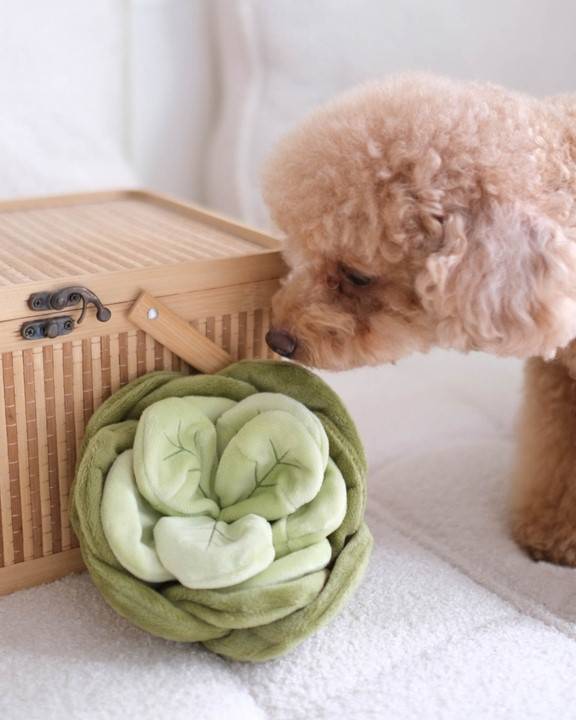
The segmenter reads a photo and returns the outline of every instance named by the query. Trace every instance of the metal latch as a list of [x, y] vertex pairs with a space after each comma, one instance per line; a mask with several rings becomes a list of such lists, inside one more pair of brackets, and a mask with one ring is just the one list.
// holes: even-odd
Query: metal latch
[[96, 318], [101, 322], [107, 322], [111, 317], [111, 310], [104, 306], [98, 297], [88, 288], [80, 286], [73, 286], [63, 288], [55, 292], [40, 292], [32, 294], [28, 300], [28, 307], [34, 311], [62, 310], [82, 303], [82, 309], [79, 317], [76, 322], [70, 315], [45, 318], [40, 320], [25, 322], [21, 328], [21, 335], [24, 339], [31, 340], [40, 339], [45, 337], [54, 338], [72, 332], [75, 326], [84, 320], [88, 305], [93, 304], [96, 309]]
[[27, 322], [22, 325], [21, 330], [22, 337], [27, 340], [33, 340], [45, 338], [55, 338], [59, 336], [71, 333], [75, 326], [74, 319], [70, 316], [60, 316]]

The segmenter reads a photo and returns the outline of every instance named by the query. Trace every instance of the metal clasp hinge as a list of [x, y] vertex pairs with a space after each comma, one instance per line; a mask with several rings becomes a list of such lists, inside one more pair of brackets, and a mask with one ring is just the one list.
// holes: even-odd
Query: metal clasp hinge
[[24, 323], [21, 327], [21, 336], [27, 340], [35, 340], [45, 338], [55, 338], [59, 336], [71, 333], [75, 326], [75, 320], [70, 316], [60, 316], [31, 321]]
[[21, 335], [24, 339], [31, 340], [47, 337], [52, 338], [72, 332], [76, 325], [82, 323], [85, 317], [87, 308], [91, 304], [95, 306], [97, 321], [104, 322], [110, 320], [112, 314], [109, 308], [105, 307], [95, 293], [83, 286], [73, 286], [63, 288], [54, 292], [43, 292], [33, 293], [28, 299], [28, 307], [34, 311], [60, 310], [77, 305], [81, 302], [82, 306], [80, 315], [76, 321], [70, 316], [62, 316], [27, 322], [21, 326]]

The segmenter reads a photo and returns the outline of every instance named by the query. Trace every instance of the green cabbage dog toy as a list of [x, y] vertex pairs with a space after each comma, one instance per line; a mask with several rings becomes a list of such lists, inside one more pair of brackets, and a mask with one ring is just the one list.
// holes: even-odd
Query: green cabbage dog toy
[[170, 372], [151, 373], [130, 383], [102, 404], [88, 425], [72, 493], [72, 521], [88, 571], [110, 605], [137, 626], [163, 638], [201, 643], [215, 652], [239, 660], [263, 660], [277, 656], [302, 640], [337, 612], [362, 575], [373, 541], [363, 521], [365, 498], [365, 458], [353, 421], [333, 391], [314, 374], [289, 363], [244, 361], [213, 375], [182, 375]]

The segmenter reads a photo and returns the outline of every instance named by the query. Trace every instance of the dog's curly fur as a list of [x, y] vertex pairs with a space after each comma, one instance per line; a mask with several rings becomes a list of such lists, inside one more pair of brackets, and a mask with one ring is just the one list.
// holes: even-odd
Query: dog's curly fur
[[426, 75], [407, 75], [365, 86], [338, 99], [315, 113], [280, 143], [267, 166], [264, 182], [265, 196], [277, 225], [286, 233], [286, 258], [290, 271], [274, 302], [274, 326], [288, 332], [298, 342], [293, 358], [308, 365], [336, 369], [394, 361], [410, 353], [438, 346], [527, 358], [526, 396], [515, 485], [514, 535], [535, 557], [576, 566], [576, 343], [570, 344], [576, 336], [576, 96], [539, 100], [484, 84], [466, 84]]

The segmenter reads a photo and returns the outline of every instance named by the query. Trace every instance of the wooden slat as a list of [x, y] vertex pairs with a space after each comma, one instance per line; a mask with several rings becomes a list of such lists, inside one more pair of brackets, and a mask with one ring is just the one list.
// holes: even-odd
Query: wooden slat
[[128, 333], [127, 342], [127, 356], [128, 378], [129, 383], [137, 377], [137, 331], [132, 330]]
[[142, 331], [138, 331], [136, 335], [136, 352], [135, 356], [136, 362], [136, 375], [139, 376], [146, 372], [146, 334]]
[[102, 386], [102, 400], [106, 400], [111, 394], [112, 390], [111, 355], [111, 343], [110, 336], [107, 335], [100, 338], [101, 354], [101, 368], [102, 378], [101, 382]]
[[247, 319], [246, 326], [246, 358], [254, 358], [254, 326], [255, 312], [246, 312]]
[[[10, 475], [7, 431], [6, 424], [4, 382], [0, 382], [0, 537], [1, 549], [0, 568], [14, 563], [14, 552], [12, 518], [12, 506], [10, 490]], [[0, 380], [4, 373], [2, 355], [0, 355]]]
[[37, 559], [17, 565], [6, 567], [0, 569], [0, 596], [8, 594], [12, 592], [55, 580], [67, 574], [79, 572], [85, 569], [79, 550], [75, 549]]
[[50, 346], [43, 349], [45, 415], [46, 459], [46, 474], [45, 481], [48, 485], [49, 503], [49, 513], [51, 533], [51, 551], [55, 553], [62, 551], [62, 533], [60, 513], [60, 496], [58, 480], [59, 467], [58, 448], [58, 437], [63, 428], [58, 424], [63, 418], [62, 413], [58, 413], [57, 408], [55, 385], [54, 348]]
[[176, 372], [181, 372], [182, 370], [182, 362], [181, 360], [176, 353], [172, 353], [172, 369]]
[[74, 406], [74, 438], [76, 457], [77, 457], [81, 442], [85, 420], [84, 410], [85, 402], [83, 383], [84, 370], [83, 365], [83, 340], [76, 339], [71, 342], [72, 348], [72, 394]]
[[216, 342], [215, 337], [216, 337], [215, 332], [215, 319], [212, 315], [212, 317], [207, 318], [206, 325], [206, 337], [213, 342]]
[[119, 377], [121, 386], [126, 385], [129, 379], [128, 366], [128, 332], [124, 332], [119, 335], [118, 343], [119, 341], [119, 352], [118, 356], [119, 360]]
[[113, 333], [110, 337], [110, 365], [111, 387], [111, 392], [114, 393], [120, 386], [120, 335], [117, 333]]
[[19, 482], [20, 468], [18, 441], [18, 431], [16, 423], [16, 399], [14, 369], [14, 354], [5, 352], [2, 357], [3, 373], [5, 422], [6, 426], [7, 446], [11, 508], [13, 556], [16, 564], [24, 561], [23, 533], [23, 509]]
[[171, 364], [173, 355], [168, 348], [160, 344], [162, 351], [162, 368], [169, 369], [171, 368]]
[[81, 343], [81, 359], [82, 373], [81, 388], [83, 409], [82, 413], [83, 417], [83, 427], [87, 424], [94, 411], [93, 386], [91, 338], [84, 338]]
[[62, 380], [62, 388], [64, 396], [64, 404], [65, 416], [64, 420], [66, 444], [65, 449], [65, 471], [60, 477], [60, 484], [63, 536], [67, 539], [64, 548], [72, 547], [73, 542], [68, 513], [68, 506], [70, 479], [73, 475], [76, 461], [76, 412], [74, 398], [74, 371], [73, 348], [71, 342], [65, 342], [62, 348], [63, 373]]
[[242, 312], [238, 314], [238, 320], [237, 324], [238, 328], [237, 345], [237, 350], [236, 355], [237, 359], [244, 358], [246, 357], [247, 333], [247, 312]]
[[161, 370], [164, 366], [163, 357], [164, 353], [164, 349], [161, 343], [155, 340], [154, 341], [154, 365], [153, 370]]
[[230, 354], [232, 349], [231, 340], [231, 315], [227, 313], [222, 316], [222, 347], [226, 352]]
[[24, 367], [24, 353], [17, 350], [14, 354], [14, 376], [16, 432], [19, 464], [19, 471], [18, 480], [21, 501], [23, 545], [24, 561], [34, 558], [33, 513], [31, 494], [27, 433], [27, 420], [25, 410], [26, 405]]
[[239, 315], [235, 313], [231, 318], [230, 335], [230, 351], [232, 356], [236, 361], [238, 358], [238, 352], [239, 330]]
[[92, 377], [93, 403], [94, 409], [98, 408], [102, 402], [102, 377], [101, 354], [101, 342], [99, 337], [92, 337], [90, 350], [92, 361]]
[[67, 510], [67, 479], [69, 471], [68, 446], [68, 430], [69, 424], [73, 426], [73, 419], [71, 423], [67, 415], [68, 403], [64, 382], [65, 364], [63, 343], [58, 343], [52, 346], [53, 356], [54, 379], [55, 413], [56, 445], [57, 451], [57, 481], [58, 501], [54, 508], [55, 518], [59, 522], [61, 537], [61, 551], [70, 548], [71, 542], [71, 537], [69, 521]]
[[33, 351], [30, 349], [23, 352], [23, 365], [24, 395], [25, 405], [23, 409], [26, 425], [26, 433], [28, 472], [27, 482], [29, 486], [32, 529], [32, 553], [34, 558], [42, 557], [43, 553], [42, 538], [42, 520], [41, 495], [39, 473], [39, 462], [37, 424], [37, 412], [35, 398], [35, 389], [33, 359]]
[[36, 412], [36, 431], [38, 462], [38, 479], [40, 498], [42, 541], [42, 555], [53, 553], [52, 522], [51, 514], [52, 510], [48, 464], [47, 417], [47, 404], [45, 394], [45, 371], [42, 347], [36, 347], [33, 351], [34, 387], [34, 401]]
[[[146, 293], [142, 293], [129, 313], [129, 319], [139, 328], [153, 337], [190, 365], [202, 372], [216, 372], [232, 362], [231, 355], [205, 337], [192, 327], [182, 318], [157, 299]], [[151, 318], [150, 313], [155, 313]]]

